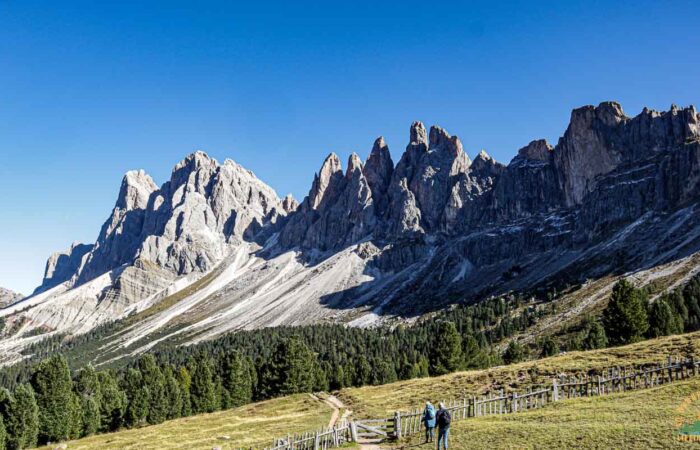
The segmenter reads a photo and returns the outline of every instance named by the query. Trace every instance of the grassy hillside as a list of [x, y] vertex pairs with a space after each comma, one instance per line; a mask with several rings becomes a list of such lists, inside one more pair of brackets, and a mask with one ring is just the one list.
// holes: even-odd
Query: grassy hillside
[[[638, 449], [661, 448], [697, 448], [697, 443], [678, 442], [673, 435], [679, 414], [676, 410], [684, 399], [700, 390], [700, 379], [687, 381], [646, 390], [630, 391], [620, 394], [563, 401], [540, 409], [517, 414], [476, 418], [454, 422], [451, 428], [450, 450], [472, 449], [547, 448], [633, 448]], [[417, 435], [396, 445], [432, 449], [435, 444], [423, 444]], [[692, 419], [700, 410], [700, 402], [696, 402], [695, 409], [690, 408], [682, 417]]]
[[[110, 450], [133, 449], [143, 450], [154, 449], [203, 449], [210, 450], [215, 446], [220, 446], [223, 450], [236, 448], [269, 446], [273, 439], [292, 433], [317, 429], [328, 424], [333, 410], [323, 402], [313, 399], [307, 393], [256, 403], [230, 410], [169, 421], [163, 424], [99, 435], [68, 442], [68, 448], [82, 450], [93, 449]], [[51, 449], [55, 446], [48, 446], [43, 449]], [[231, 439], [221, 439], [225, 436]]]
[[[514, 447], [525, 448], [540, 446], [549, 448], [586, 447], [626, 447], [655, 448], [679, 444], [672, 441], [674, 411], [685, 397], [700, 390], [700, 378], [672, 385], [602, 397], [563, 401], [540, 410], [499, 417], [488, 417], [455, 422], [452, 436], [454, 449], [479, 447], [504, 448]], [[700, 332], [667, 337], [616, 348], [584, 352], [573, 352], [549, 358], [483, 370], [454, 373], [440, 377], [416, 379], [379, 386], [344, 389], [338, 395], [357, 418], [390, 417], [394, 411], [420, 406], [427, 398], [434, 401], [482, 393], [492, 389], [516, 389], [547, 381], [552, 375], [644, 363], [658, 362], [670, 354], [681, 355], [690, 342], [700, 350]], [[328, 424], [332, 411], [327, 405], [305, 394], [262, 402], [227, 411], [181, 419], [154, 426], [91, 437], [68, 443], [70, 449], [164, 449], [173, 448], [210, 449], [216, 445], [224, 448], [261, 447], [288, 433], [312, 431]], [[229, 436], [231, 440], [221, 440], [221, 436]]]
[[572, 352], [553, 357], [487, 369], [455, 373], [439, 377], [415, 379], [381, 386], [369, 386], [342, 390], [338, 395], [354, 412], [357, 417], [388, 417], [395, 411], [419, 407], [427, 400], [433, 401], [475, 395], [502, 388], [506, 391], [547, 381], [552, 376], [561, 373], [585, 372], [592, 369], [602, 369], [615, 366], [659, 362], [670, 354], [679, 356], [690, 341], [700, 351], [700, 332], [692, 333], [649, 340], [626, 346], [583, 352]]

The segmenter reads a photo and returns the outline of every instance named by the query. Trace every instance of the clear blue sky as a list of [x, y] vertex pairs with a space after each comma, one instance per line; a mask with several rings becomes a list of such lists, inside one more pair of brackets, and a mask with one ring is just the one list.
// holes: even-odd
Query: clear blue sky
[[610, 99], [621, 101], [628, 114], [636, 114], [645, 106], [666, 110], [671, 103], [697, 104], [700, 99], [700, 5], [698, 1], [466, 2], [459, 5], [439, 2], [337, 2], [306, 3], [135, 1], [104, 2], [0, 0], [0, 285], [28, 293], [39, 283], [47, 255], [76, 241], [93, 242], [114, 203], [123, 172], [143, 167], [160, 184], [166, 180], [173, 165], [193, 150], [201, 149], [220, 160], [229, 157], [249, 168], [283, 195], [289, 192], [302, 199], [325, 155], [334, 150], [345, 160], [352, 150], [366, 158], [374, 138], [384, 134], [396, 161], [405, 147], [411, 120], [441, 125], [460, 138], [471, 157], [482, 148], [506, 163], [520, 147], [541, 136], [555, 142], [567, 124], [571, 108]]

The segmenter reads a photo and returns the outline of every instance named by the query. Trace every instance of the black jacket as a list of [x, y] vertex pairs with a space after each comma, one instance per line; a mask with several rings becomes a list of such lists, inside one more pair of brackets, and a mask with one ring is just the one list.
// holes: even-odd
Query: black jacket
[[449, 411], [445, 409], [439, 409], [436, 414], [436, 418], [437, 426], [440, 428], [445, 428], [450, 426], [451, 418]]

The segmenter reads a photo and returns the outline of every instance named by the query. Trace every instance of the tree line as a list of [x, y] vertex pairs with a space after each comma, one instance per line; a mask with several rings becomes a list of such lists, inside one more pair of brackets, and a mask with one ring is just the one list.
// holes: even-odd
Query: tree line
[[648, 288], [637, 288], [626, 279], [619, 280], [613, 287], [607, 306], [599, 317], [586, 316], [579, 330], [560, 343], [552, 336], [545, 337], [536, 343], [535, 348], [527, 348], [511, 340], [502, 356], [504, 363], [511, 363], [521, 361], [530, 357], [544, 357], [558, 354], [562, 347], [569, 351], [597, 349], [633, 343], [648, 339], [700, 330], [700, 275], [695, 275], [682, 287], [652, 298]]
[[393, 382], [397, 380], [447, 373], [464, 368], [486, 367], [502, 361], [491, 345], [506, 336], [529, 327], [540, 314], [518, 297], [489, 299], [481, 304], [460, 306], [425, 319], [413, 326], [400, 326], [393, 328], [360, 329], [334, 325], [271, 328], [237, 332], [191, 346], [167, 346], [120, 367], [97, 370], [90, 365], [71, 371], [66, 357], [58, 353], [36, 364], [5, 368], [0, 373], [3, 387], [0, 391], [0, 448], [19, 449], [121, 429], [161, 423], [166, 420], [235, 407], [257, 400], [296, 393]]
[[[548, 356], [560, 353], [560, 340], [547, 336], [528, 349], [512, 341], [502, 354], [495, 350], [495, 344], [530, 327], [541, 317], [547, 315], [549, 306], [511, 296], [506, 298], [493, 298], [478, 304], [458, 306], [419, 320], [415, 325], [362, 329], [333, 325], [270, 328], [236, 332], [190, 346], [164, 346], [135, 360], [125, 360], [126, 365], [98, 370], [89, 365], [70, 370], [70, 361], [59, 353], [38, 363], [7, 368], [0, 373], [0, 449], [19, 449], [121, 429], [139, 427], [181, 417], [236, 407], [250, 402], [294, 393], [329, 390], [443, 374], [463, 369], [488, 367], [497, 364], [518, 362], [529, 357]], [[600, 318], [589, 318], [574, 338], [564, 345], [567, 349], [590, 349], [635, 342], [642, 339], [700, 329], [700, 277], [695, 277], [683, 288], [664, 295], [650, 303], [647, 292], [623, 280], [615, 285], [607, 307]]]

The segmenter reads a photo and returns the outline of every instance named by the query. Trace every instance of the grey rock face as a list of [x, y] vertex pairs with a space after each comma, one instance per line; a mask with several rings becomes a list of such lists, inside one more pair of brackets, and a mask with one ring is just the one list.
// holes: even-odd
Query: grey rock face
[[382, 136], [375, 140], [374, 144], [363, 171], [371, 190], [372, 196], [377, 214], [381, 215], [386, 211], [388, 202], [388, 191], [394, 168], [394, 164], [391, 158], [390, 151]]
[[[508, 165], [499, 164], [484, 151], [470, 161], [458, 138], [435, 126], [428, 131], [420, 121], [411, 124], [408, 145], [395, 167], [384, 139], [376, 139], [365, 165], [357, 154], [351, 154], [344, 171], [338, 155], [330, 153], [315, 176], [307, 197], [300, 204], [290, 197], [282, 199], [248, 171], [229, 160], [221, 165], [200, 151], [189, 156], [176, 166], [169, 181], [159, 188], [142, 172], [127, 173], [114, 209], [94, 247], [74, 249], [47, 265], [47, 285], [71, 279], [79, 283], [118, 267], [128, 266], [108, 290], [108, 298], [125, 303], [155, 292], [185, 273], [210, 270], [244, 240], [266, 245], [256, 256], [264, 259], [249, 276], [250, 284], [271, 274], [274, 258], [279, 258], [280, 275], [297, 270], [323, 274], [323, 262], [344, 257], [341, 272], [351, 275], [347, 282], [336, 285], [327, 279], [315, 286], [289, 284], [290, 293], [304, 288], [308, 301], [332, 301], [334, 306], [378, 302], [394, 311], [414, 313], [422, 301], [434, 307], [446, 298], [465, 298], [503, 290], [528, 288], [559, 276], [585, 277], [628, 268], [644, 267], [700, 250], [700, 118], [694, 108], [673, 108], [667, 112], [645, 111], [633, 118], [627, 117], [617, 103], [608, 102], [573, 110], [570, 125], [554, 147], [539, 139], [520, 149]], [[230, 294], [244, 298], [246, 286], [232, 282]], [[277, 274], [265, 286], [277, 284]], [[254, 322], [265, 325], [263, 316]]]
[[78, 269], [79, 280], [83, 282], [100, 275], [131, 260], [136, 253], [140, 245], [140, 237], [143, 227], [146, 210], [150, 197], [158, 188], [150, 176], [141, 170], [127, 172], [123, 178], [119, 194], [110, 218], [103, 225], [97, 240], [84, 262]]
[[[497, 264], [499, 256], [509, 260], [549, 249], [590, 245], [651, 211], [666, 211], [697, 200], [694, 153], [691, 145], [699, 136], [699, 116], [693, 107], [662, 113], [646, 110], [634, 118], [627, 117], [618, 103], [606, 102], [596, 107], [588, 106], [574, 110], [568, 128], [555, 148], [543, 140], [536, 140], [521, 149], [507, 167], [498, 163], [483, 151], [471, 162], [457, 139], [438, 127], [432, 127], [429, 136], [421, 122], [414, 122], [410, 129], [410, 142], [395, 168], [391, 168], [388, 149], [382, 138], [376, 141], [364, 169], [351, 158], [359, 179], [348, 196], [347, 181], [341, 180], [338, 157], [326, 160], [304, 205], [292, 215], [283, 233], [282, 245], [327, 251], [336, 250], [363, 239], [373, 239], [383, 251], [373, 259], [382, 270], [398, 271], [426, 257], [429, 249], [455, 239], [472, 242], [467, 236], [481, 236], [462, 257], [474, 263]], [[498, 239], [483, 238], [485, 230], [510, 229], [506, 237], [497, 232]], [[370, 195], [358, 195], [363, 178], [370, 187]], [[329, 205], [320, 208], [319, 194]], [[347, 213], [349, 203], [356, 206], [351, 215]]]
[[83, 258], [93, 249], [93, 245], [74, 243], [66, 251], [53, 253], [48, 259], [46, 265], [42, 284], [33, 292], [36, 294], [56, 286], [71, 279], [76, 273], [83, 262]]
[[24, 296], [11, 290], [1, 287], [0, 288], [0, 308], [8, 306], [22, 299]]
[[268, 224], [272, 224], [296, 208], [296, 201], [291, 196], [281, 201], [270, 187], [258, 180], [253, 173], [230, 160], [220, 164], [202, 152], [194, 152], [174, 167], [170, 180], [158, 188], [150, 176], [142, 171], [131, 171], [124, 176], [119, 194], [110, 218], [103, 225], [96, 243], [92, 246], [74, 246], [67, 252], [53, 255], [48, 261], [45, 280], [40, 289], [44, 290], [72, 278], [79, 285], [123, 265], [132, 263], [138, 258], [178, 275], [209, 270], [226, 256], [229, 246], [255, 233]]
[[292, 216], [282, 231], [280, 239], [283, 245], [291, 247], [298, 246], [322, 250], [337, 249], [356, 241], [372, 232], [376, 224], [377, 218], [375, 213], [370, 184], [364, 172], [364, 167], [358, 155], [353, 153], [349, 158], [347, 171], [343, 174], [339, 159], [335, 154], [329, 155], [316, 175], [308, 196]]

